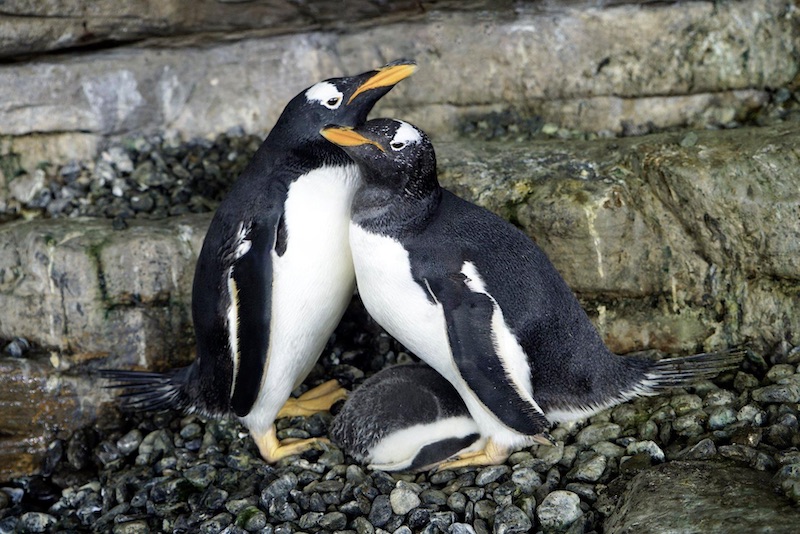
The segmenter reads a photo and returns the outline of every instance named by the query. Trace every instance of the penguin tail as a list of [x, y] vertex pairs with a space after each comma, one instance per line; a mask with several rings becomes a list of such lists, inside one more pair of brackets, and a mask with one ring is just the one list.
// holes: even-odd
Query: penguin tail
[[645, 378], [640, 386], [647, 391], [643, 394], [654, 395], [673, 388], [684, 387], [697, 381], [710, 379], [725, 371], [732, 370], [738, 368], [745, 354], [746, 350], [732, 349], [724, 352], [706, 353], [689, 356], [664, 359], [653, 363], [645, 372]]
[[132, 411], [164, 411], [168, 410], [191, 411], [192, 404], [187, 393], [188, 373], [188, 367], [163, 373], [106, 369], [99, 370], [100, 377], [111, 382], [103, 387], [107, 389], [122, 390], [118, 397], [121, 402], [121, 409]]

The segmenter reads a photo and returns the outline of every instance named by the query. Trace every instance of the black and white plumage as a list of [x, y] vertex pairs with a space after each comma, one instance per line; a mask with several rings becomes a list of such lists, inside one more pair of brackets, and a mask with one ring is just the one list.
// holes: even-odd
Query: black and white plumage
[[480, 449], [484, 444], [477, 426], [460, 397], [450, 383], [434, 370], [422, 363], [389, 367], [375, 374], [351, 393], [341, 410], [334, 419], [330, 429], [331, 440], [359, 462], [369, 464], [370, 468], [388, 471], [420, 471], [440, 463], [458, 454]]
[[702, 355], [656, 362], [633, 357], [622, 357], [609, 352], [568, 286], [544, 254], [524, 233], [499, 217], [439, 187], [434, 150], [427, 136], [409, 123], [378, 118], [356, 129], [327, 127], [322, 135], [340, 146], [360, 165], [363, 181], [354, 198], [350, 236], [359, 293], [368, 311], [387, 331], [451, 382], [462, 398], [484, 437], [490, 438], [484, 455], [477, 463], [501, 462], [510, 450], [536, 441], [547, 442], [545, 432], [551, 423], [582, 418], [637, 396], [649, 395], [718, 373], [741, 359], [736, 354]]
[[198, 259], [192, 292], [192, 313], [197, 342], [196, 359], [190, 366], [164, 374], [111, 371], [105, 375], [128, 389], [127, 404], [138, 409], [170, 408], [197, 411], [213, 416], [236, 415], [250, 431], [265, 459], [272, 461], [303, 448], [299, 445], [281, 450], [272, 424], [292, 391], [309, 373], [341, 317], [354, 291], [354, 273], [347, 239], [351, 200], [359, 182], [359, 170], [344, 152], [321, 137], [320, 128], [333, 121], [352, 126], [363, 124], [375, 103], [397, 83], [415, 71], [414, 62], [402, 60], [356, 76], [331, 79], [313, 85], [294, 97], [215, 213]]

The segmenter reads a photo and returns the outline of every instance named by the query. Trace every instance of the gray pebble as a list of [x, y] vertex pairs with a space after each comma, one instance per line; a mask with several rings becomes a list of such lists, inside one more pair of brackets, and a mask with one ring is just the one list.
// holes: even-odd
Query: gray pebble
[[589, 452], [581, 455], [576, 461], [575, 466], [567, 473], [566, 477], [571, 480], [576, 480], [586, 482], [590, 481], [593, 482], [599, 480], [602, 476], [606, 468], [608, 462], [605, 456], [593, 452]]
[[542, 485], [542, 480], [539, 474], [532, 468], [521, 468], [513, 471], [511, 478], [512, 482], [517, 486], [522, 493], [530, 495], [539, 487]]
[[583, 515], [580, 505], [580, 498], [574, 493], [569, 491], [557, 490], [547, 495], [536, 510], [538, 520], [543, 530], [559, 532], [564, 531]]
[[392, 514], [392, 508], [389, 496], [387, 495], [378, 495], [373, 502], [368, 518], [371, 524], [377, 527], [382, 527], [388, 522]]
[[503, 465], [497, 465], [483, 468], [478, 473], [475, 479], [475, 484], [478, 486], [485, 486], [490, 483], [494, 482], [510, 472], [509, 466]]
[[730, 405], [716, 405], [706, 409], [708, 410], [708, 428], [712, 430], [718, 430], [726, 427], [736, 422], [736, 412]]
[[476, 534], [475, 529], [471, 525], [464, 523], [454, 523], [448, 528], [447, 533], [450, 534]]
[[112, 530], [113, 534], [148, 534], [150, 530], [146, 522], [142, 520], [137, 520], [116, 524], [115, 524]]
[[681, 455], [682, 459], [691, 460], [703, 460], [713, 458], [717, 453], [717, 449], [715, 443], [710, 439], [707, 438], [700, 441], [696, 444], [686, 449]]
[[752, 392], [752, 398], [758, 402], [771, 403], [796, 403], [800, 402], [800, 383], [789, 380], [783, 380], [781, 384], [776, 384], [757, 389]]
[[232, 516], [229, 513], [225, 512], [217, 515], [201, 523], [199, 527], [199, 532], [202, 534], [216, 534], [222, 531], [222, 530], [233, 522]]
[[236, 515], [235, 524], [244, 529], [251, 532], [263, 529], [267, 524], [267, 518], [263, 511], [256, 507], [251, 505], [239, 510]]
[[533, 526], [531, 520], [521, 509], [516, 506], [511, 505], [502, 509], [495, 517], [493, 529], [493, 534], [501, 534], [524, 533], [529, 532]]
[[335, 511], [333, 512], [327, 513], [322, 516], [319, 521], [319, 526], [325, 530], [336, 531], [344, 529], [347, 523], [347, 518], [344, 513]]
[[54, 526], [56, 522], [56, 518], [48, 514], [39, 512], [26, 512], [20, 518], [19, 525], [23, 531], [27, 532], [36, 533], [47, 532], [50, 528]]
[[446, 503], [447, 507], [459, 514], [463, 514], [465, 510], [467, 502], [468, 502], [466, 497], [463, 493], [459, 492], [453, 492], [447, 499]]
[[405, 488], [395, 488], [390, 495], [390, 502], [393, 513], [397, 515], [404, 515], [421, 504], [421, 500], [417, 494], [409, 489]]
[[200, 464], [187, 469], [183, 472], [183, 476], [196, 487], [203, 489], [207, 487], [217, 479], [217, 470], [212, 465], [206, 464]]
[[492, 519], [495, 515], [497, 510], [497, 506], [494, 502], [487, 500], [483, 499], [476, 502], [474, 506], [474, 513], [476, 517], [481, 519], [488, 520]]
[[601, 441], [607, 441], [615, 439], [619, 437], [621, 433], [622, 427], [615, 423], [606, 422], [594, 423], [582, 429], [575, 438], [576, 443], [585, 447], [589, 447]]

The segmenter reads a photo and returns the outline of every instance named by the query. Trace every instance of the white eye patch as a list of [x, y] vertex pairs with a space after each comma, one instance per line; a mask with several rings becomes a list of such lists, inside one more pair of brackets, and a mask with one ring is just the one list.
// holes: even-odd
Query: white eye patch
[[397, 121], [400, 125], [391, 141], [388, 145], [395, 151], [401, 150], [410, 144], [416, 144], [422, 141], [422, 134], [414, 126], [402, 121]]
[[343, 94], [331, 82], [320, 82], [311, 87], [306, 91], [305, 96], [309, 102], [317, 102], [329, 109], [335, 109], [339, 108], [343, 100]]

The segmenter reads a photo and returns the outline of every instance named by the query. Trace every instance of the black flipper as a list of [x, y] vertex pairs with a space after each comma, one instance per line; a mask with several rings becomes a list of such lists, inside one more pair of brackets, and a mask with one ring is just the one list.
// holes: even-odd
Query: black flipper
[[232, 300], [238, 308], [237, 313], [239, 324], [237, 329], [238, 337], [239, 366], [235, 377], [231, 399], [231, 407], [237, 415], [244, 416], [249, 412], [256, 400], [264, 371], [270, 339], [270, 331], [272, 280], [273, 274], [271, 253], [280, 234], [280, 215], [274, 212], [270, 218], [253, 224], [247, 235], [251, 244], [249, 250], [233, 263], [231, 275], [237, 289], [237, 295], [231, 295]]
[[494, 303], [488, 295], [471, 291], [463, 282], [463, 276], [455, 276], [436, 281], [426, 280], [433, 297], [443, 306], [449, 340], [454, 360], [464, 380], [490, 412], [494, 414], [502, 423], [521, 434], [535, 435], [547, 430], [550, 425], [545, 416], [523, 397], [508, 377], [496, 350], [491, 328]]

